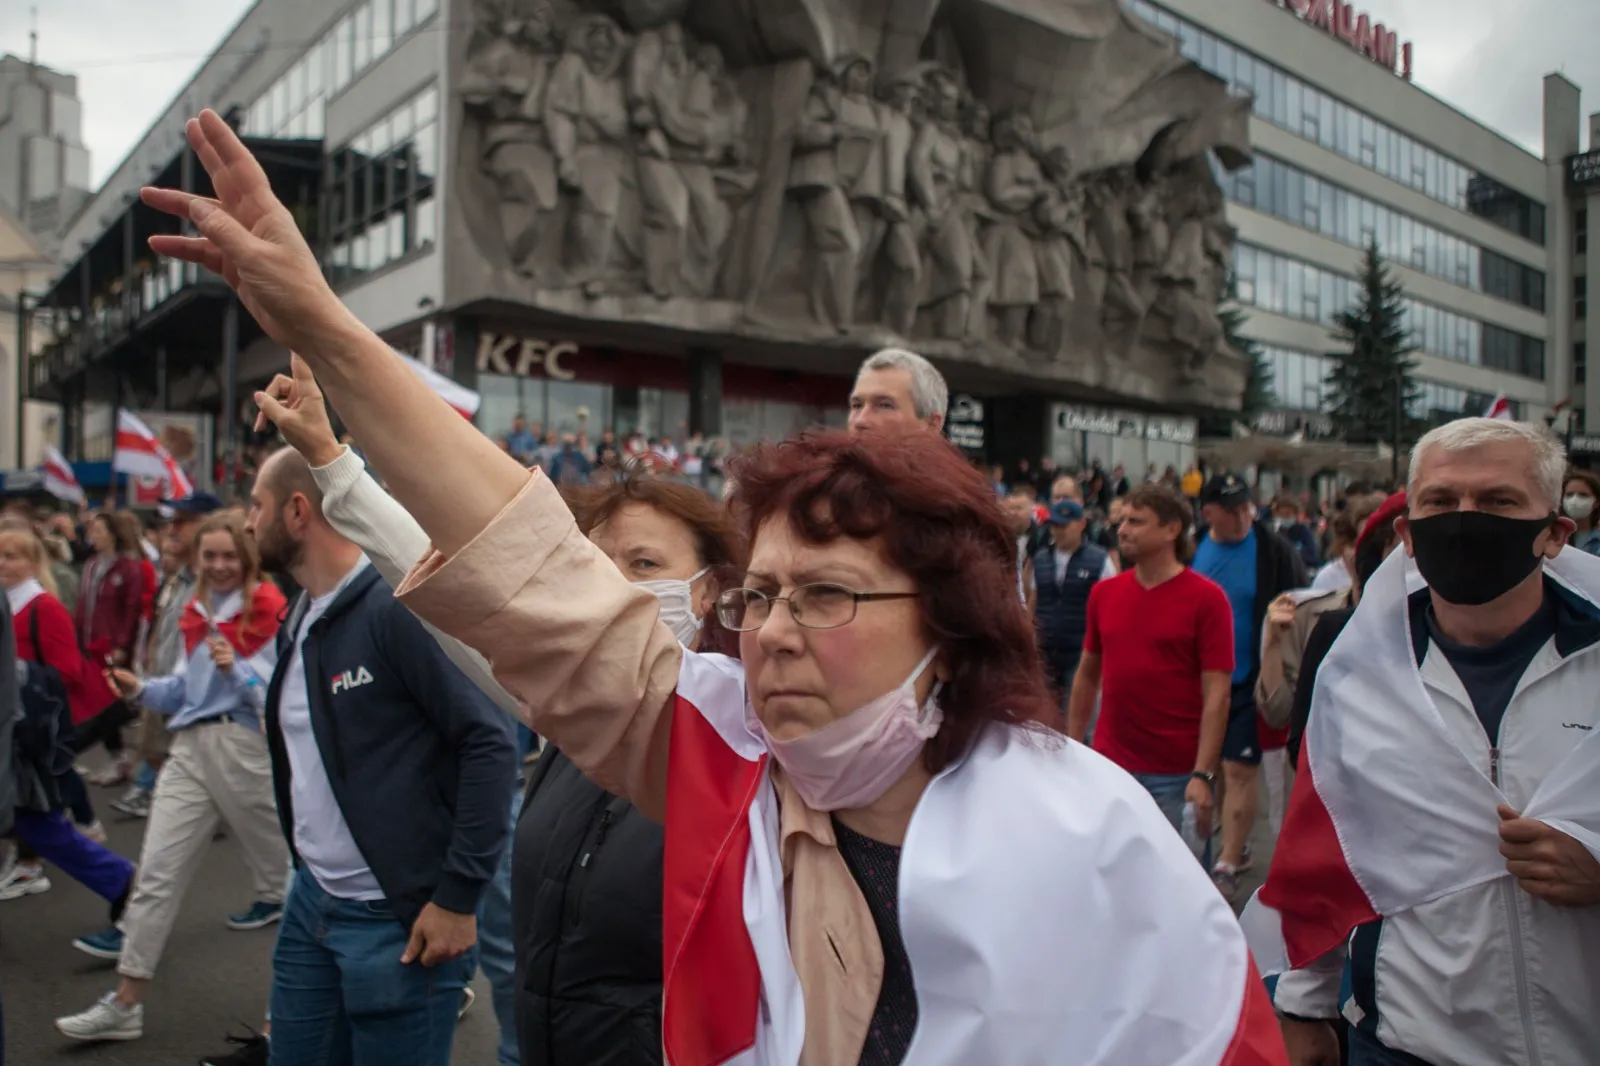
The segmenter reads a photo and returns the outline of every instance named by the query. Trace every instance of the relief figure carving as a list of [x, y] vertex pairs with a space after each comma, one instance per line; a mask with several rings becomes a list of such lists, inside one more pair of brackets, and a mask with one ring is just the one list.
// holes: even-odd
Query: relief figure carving
[[995, 118], [993, 128], [994, 155], [988, 170], [985, 192], [996, 217], [984, 235], [984, 250], [994, 275], [987, 303], [998, 315], [998, 339], [1003, 344], [1020, 347], [1025, 343], [1029, 316], [1040, 299], [1040, 282], [1038, 264], [1030, 231], [1033, 212], [1048, 193], [1048, 183], [1035, 155], [1032, 119], [1023, 112], [1012, 112]]
[[622, 32], [610, 18], [593, 14], [577, 21], [568, 31], [567, 49], [551, 75], [545, 106], [545, 123], [556, 159], [559, 184], [574, 202], [564, 247], [568, 283], [581, 285], [590, 297], [605, 292], [607, 272], [611, 265], [623, 192], [631, 177], [630, 118], [621, 71], [626, 55]]
[[975, 234], [968, 215], [967, 195], [971, 187], [969, 154], [961, 124], [962, 92], [953, 74], [935, 66], [924, 79], [930, 113], [919, 129], [909, 160], [908, 179], [915, 213], [919, 216], [919, 227], [925, 234], [926, 260], [918, 304], [929, 312], [934, 335], [955, 340], [967, 335], [975, 268]]
[[542, 115], [547, 85], [556, 60], [553, 15], [548, 3], [538, 2], [522, 16], [511, 12], [499, 26], [499, 33], [470, 61], [458, 90], [467, 106], [483, 114], [484, 134], [481, 168], [496, 188], [506, 253], [513, 267], [524, 274], [532, 272], [529, 263], [546, 217], [557, 205], [556, 162], [547, 137]]

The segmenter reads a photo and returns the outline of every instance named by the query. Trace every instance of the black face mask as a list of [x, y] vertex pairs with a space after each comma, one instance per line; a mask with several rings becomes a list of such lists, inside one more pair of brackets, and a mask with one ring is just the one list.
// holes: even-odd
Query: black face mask
[[1466, 606], [1478, 606], [1497, 599], [1526, 579], [1539, 565], [1541, 556], [1534, 554], [1534, 542], [1557, 518], [1556, 513], [1537, 519], [1519, 519], [1478, 511], [1457, 511], [1409, 521], [1414, 558], [1421, 573], [1433, 591], [1447, 603]]

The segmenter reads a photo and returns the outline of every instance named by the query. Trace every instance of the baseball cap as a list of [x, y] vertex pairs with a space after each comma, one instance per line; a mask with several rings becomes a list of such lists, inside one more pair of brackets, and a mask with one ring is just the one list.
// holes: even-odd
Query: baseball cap
[[1226, 507], [1236, 507], [1248, 503], [1252, 497], [1248, 484], [1236, 474], [1228, 473], [1214, 476], [1204, 485], [1200, 497], [1201, 505], [1220, 504]]
[[184, 497], [162, 501], [162, 507], [175, 515], [204, 516], [221, 509], [223, 505], [221, 500], [213, 494], [205, 492], [196, 492]]
[[1054, 503], [1050, 507], [1047, 519], [1048, 523], [1054, 525], [1064, 525], [1084, 518], [1084, 510], [1081, 504], [1076, 501], [1066, 500]]

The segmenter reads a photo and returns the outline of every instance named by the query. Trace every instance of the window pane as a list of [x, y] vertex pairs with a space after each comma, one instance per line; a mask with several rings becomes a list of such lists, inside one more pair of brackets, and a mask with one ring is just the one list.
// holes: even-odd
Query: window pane
[[415, 243], [418, 247], [435, 243], [437, 238], [437, 208], [435, 199], [429, 198], [417, 202], [415, 209], [415, 224], [416, 228]]
[[372, 12], [370, 4], [364, 4], [356, 10], [354, 18], [354, 70], [359, 74], [372, 60]]
[[416, 97], [416, 122], [418, 126], [433, 119], [437, 115], [438, 107], [438, 92], [436, 87], [431, 86]]
[[392, 44], [391, 27], [391, 0], [373, 0], [372, 32], [374, 57], [380, 57], [388, 51]]
[[398, 259], [406, 253], [405, 238], [405, 215], [403, 211], [398, 211], [390, 216], [386, 223], [387, 239], [387, 255], [390, 260]]
[[333, 85], [335, 93], [344, 88], [351, 79], [352, 28], [350, 19], [346, 17], [340, 21], [335, 31], [334, 38]]
[[436, 12], [438, 5], [437, 0], [415, 0], [415, 22], [420, 23], [431, 16]]

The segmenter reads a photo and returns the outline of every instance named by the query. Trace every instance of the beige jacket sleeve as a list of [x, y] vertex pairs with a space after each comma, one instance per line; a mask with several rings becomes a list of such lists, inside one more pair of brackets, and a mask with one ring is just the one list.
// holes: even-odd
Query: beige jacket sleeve
[[424, 620], [484, 655], [497, 681], [528, 711], [530, 724], [605, 789], [628, 798], [653, 818], [663, 817], [671, 699], [677, 684], [683, 651], [669, 629], [660, 623], [658, 601], [649, 591], [635, 587], [578, 529], [564, 502], [542, 471], [534, 470], [524, 488], [476, 538], [451, 559], [433, 551], [417, 564], [398, 590], [402, 602]]
[[[361, 548], [392, 588], [399, 588], [412, 565], [429, 553], [429, 537], [414, 518], [369, 475], [361, 458], [346, 446], [339, 458], [321, 468], [312, 468], [312, 474], [323, 495], [323, 513], [336, 532]], [[530, 720], [526, 710], [495, 680], [487, 660], [467, 646], [425, 622], [425, 626], [452, 663], [501, 709], [526, 723]]]
[[[1258, 675], [1255, 694], [1257, 706], [1263, 720], [1271, 727], [1281, 729], [1289, 724], [1302, 656], [1319, 614], [1345, 601], [1343, 597], [1330, 593], [1298, 604], [1290, 628], [1282, 636], [1274, 653], [1281, 657], [1283, 682], [1275, 691], [1267, 692], [1262, 677]], [[1263, 660], [1268, 653], [1266, 646], [1266, 629], [1264, 625], [1261, 655]]]

